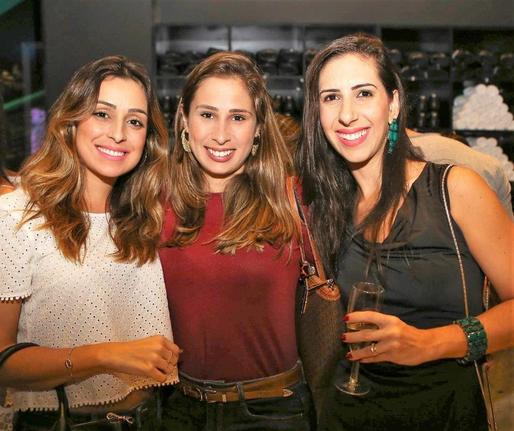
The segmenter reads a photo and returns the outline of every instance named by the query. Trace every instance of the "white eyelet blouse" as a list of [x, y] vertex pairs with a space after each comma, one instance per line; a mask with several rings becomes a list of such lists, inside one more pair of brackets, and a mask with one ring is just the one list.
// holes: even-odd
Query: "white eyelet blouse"
[[[63, 257], [56, 245], [53, 235], [47, 230], [37, 230], [40, 221], [32, 221], [25, 224], [18, 231], [17, 226], [21, 219], [28, 197], [19, 189], [0, 197], [0, 300], [23, 299], [17, 337], [17, 342], [33, 342], [46, 347], [62, 348], [102, 342], [132, 340], [154, 335], [164, 335], [172, 340], [172, 333], [162, 272], [159, 260], [138, 267], [135, 263], [116, 263], [110, 255], [116, 250], [108, 231], [108, 219], [106, 214], [89, 214], [91, 224], [87, 245], [87, 253], [83, 264], [76, 264]], [[102, 404], [124, 399], [132, 390], [160, 384], [150, 379], [122, 374], [104, 374], [91, 377], [76, 384], [65, 386], [71, 407]], [[18, 410], [44, 410], [57, 408], [57, 398], [54, 391], [29, 391], [9, 389], [5, 402]], [[178, 380], [176, 375], [169, 377], [166, 384], [174, 383]]]

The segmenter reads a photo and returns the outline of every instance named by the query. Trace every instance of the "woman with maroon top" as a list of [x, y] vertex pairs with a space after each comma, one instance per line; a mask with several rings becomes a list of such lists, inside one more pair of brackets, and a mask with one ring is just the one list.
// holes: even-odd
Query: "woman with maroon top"
[[176, 341], [183, 349], [181, 364], [181, 383], [165, 402], [163, 422], [166, 429], [195, 430], [311, 430], [311, 403], [298, 358], [295, 334], [295, 292], [299, 276], [300, 256], [295, 240], [297, 233], [286, 195], [286, 177], [291, 174], [292, 162], [277, 126], [263, 78], [252, 61], [240, 53], [220, 52], [202, 61], [187, 78], [175, 122], [175, 140], [171, 152], [171, 188], [166, 199], [169, 203], [163, 235], [164, 245], [160, 252]]

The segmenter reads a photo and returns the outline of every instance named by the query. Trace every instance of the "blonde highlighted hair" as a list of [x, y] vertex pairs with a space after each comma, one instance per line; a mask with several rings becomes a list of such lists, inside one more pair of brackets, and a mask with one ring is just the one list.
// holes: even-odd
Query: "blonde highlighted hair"
[[281, 246], [288, 244], [297, 233], [286, 194], [285, 180], [292, 172], [292, 161], [277, 125], [272, 108], [272, 104], [262, 76], [252, 60], [241, 54], [229, 52], [219, 52], [207, 58], [197, 65], [189, 75], [183, 88], [181, 105], [177, 110], [171, 154], [171, 173], [170, 188], [167, 198], [175, 213], [177, 222], [175, 230], [164, 245], [180, 247], [188, 245], [195, 241], [204, 222], [205, 203], [208, 194], [204, 174], [201, 167], [192, 154], [185, 152], [180, 142], [181, 134], [194, 97], [197, 90], [204, 80], [211, 77], [239, 78], [244, 83], [255, 105], [257, 124], [260, 132], [258, 140], [259, 148], [255, 155], [250, 155], [245, 164], [244, 171], [230, 180], [224, 192], [224, 223], [221, 231], [214, 240], [216, 252], [232, 253], [241, 248], [253, 247], [259, 250], [266, 244]]
[[21, 224], [39, 217], [43, 218], [42, 229], [49, 229], [54, 236], [59, 249], [66, 258], [81, 263], [85, 252], [90, 223], [84, 196], [85, 188], [85, 170], [79, 159], [75, 141], [77, 124], [91, 115], [95, 110], [101, 84], [106, 78], [115, 77], [132, 80], [141, 85], [146, 95], [148, 106], [148, 123], [146, 140], [142, 158], [133, 170], [118, 178], [113, 187], [108, 204], [110, 232], [118, 251], [114, 254], [116, 261], [144, 263], [155, 259], [161, 231], [163, 215], [160, 196], [168, 170], [167, 152], [168, 136], [157, 98], [146, 69], [122, 56], [109, 56], [89, 63], [77, 70], [51, 109], [46, 136], [40, 149], [28, 159], [20, 171], [21, 185], [29, 198]]

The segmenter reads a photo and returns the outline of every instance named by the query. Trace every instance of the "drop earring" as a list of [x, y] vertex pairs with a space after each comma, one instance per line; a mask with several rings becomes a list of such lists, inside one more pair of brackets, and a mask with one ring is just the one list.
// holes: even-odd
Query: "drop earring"
[[388, 155], [393, 153], [398, 142], [398, 123], [397, 118], [393, 119], [389, 126], [388, 135], [387, 151]]
[[259, 146], [259, 144], [255, 142], [257, 142], [259, 138], [259, 135], [256, 135], [254, 139], [254, 144], [252, 146], [251, 151], [251, 155], [254, 156], [255, 156], [258, 150]]
[[191, 151], [191, 149], [189, 141], [187, 136], [186, 135], [187, 133], [185, 128], [184, 128], [181, 133], [181, 140], [182, 146], [185, 152], [190, 153]]

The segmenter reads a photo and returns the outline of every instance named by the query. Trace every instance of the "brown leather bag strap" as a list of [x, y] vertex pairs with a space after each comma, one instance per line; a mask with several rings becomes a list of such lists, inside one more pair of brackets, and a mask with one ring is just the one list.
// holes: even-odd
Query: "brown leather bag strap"
[[292, 176], [287, 178], [286, 187], [287, 185], [287, 193], [295, 221], [300, 234], [300, 249], [302, 261], [306, 261], [303, 237], [304, 230], [307, 234], [312, 255], [314, 259], [314, 264], [317, 274], [321, 279], [326, 280], [326, 276], [319, 254], [317, 247], [312, 237], [310, 230], [308, 226], [302, 206], [298, 199], [296, 192], [297, 177]]
[[286, 179], [286, 190], [289, 203], [291, 208], [294, 221], [297, 229], [299, 245], [302, 262], [305, 262], [306, 260], [303, 237], [303, 224], [299, 214], [298, 208], [298, 204], [295, 191], [296, 183], [296, 177], [291, 176]]

